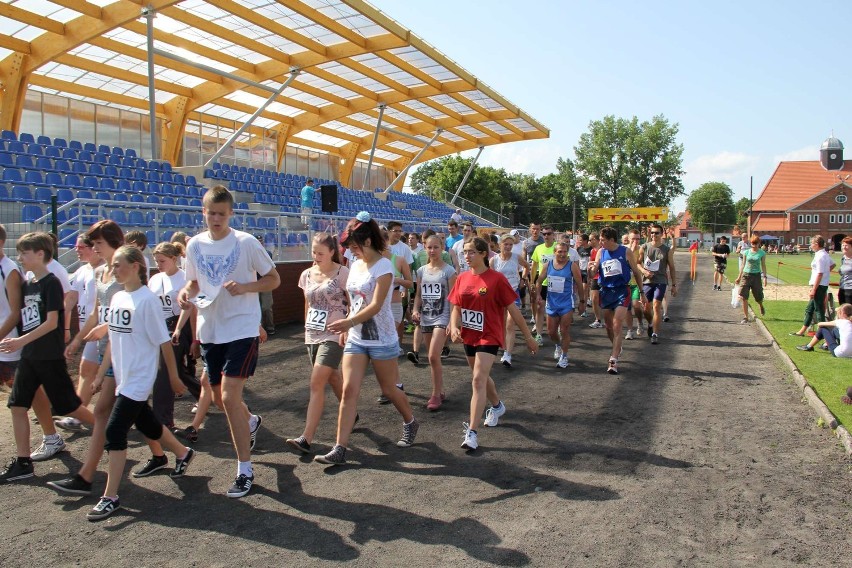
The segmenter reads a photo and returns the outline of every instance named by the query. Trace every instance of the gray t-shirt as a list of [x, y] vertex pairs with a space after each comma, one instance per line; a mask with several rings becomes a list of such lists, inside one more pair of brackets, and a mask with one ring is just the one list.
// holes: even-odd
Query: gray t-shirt
[[840, 277], [840, 281], [839, 288], [846, 290], [852, 290], [852, 258], [847, 258], [845, 255], [841, 257], [841, 263], [839, 267]]
[[456, 274], [454, 267], [445, 263], [441, 269], [436, 269], [427, 265], [419, 268], [416, 274], [421, 300], [421, 326], [438, 326], [445, 327], [449, 324], [450, 314], [450, 305], [448, 299], [449, 291], [449, 279]]
[[545, 241], [544, 237], [540, 235], [538, 239], [527, 238], [523, 242], [524, 251], [525, 259], [529, 262], [532, 254], [537, 246], [541, 244]]
[[643, 277], [643, 284], [668, 284], [668, 279], [667, 273], [668, 267], [668, 253], [670, 249], [667, 244], [661, 244], [658, 248], [651, 243], [647, 243], [642, 246], [643, 252], [643, 267], [653, 273], [650, 277]]

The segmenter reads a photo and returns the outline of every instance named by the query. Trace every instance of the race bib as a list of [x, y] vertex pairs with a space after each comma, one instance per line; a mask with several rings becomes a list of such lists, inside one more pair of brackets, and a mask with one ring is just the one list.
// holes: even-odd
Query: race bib
[[86, 305], [78, 304], [77, 308], [78, 314], [78, 318], [80, 322], [85, 322], [87, 315]]
[[421, 296], [423, 299], [434, 300], [440, 300], [442, 297], [442, 283], [423, 283], [421, 286]]
[[563, 293], [565, 286], [565, 278], [561, 276], [548, 276], [548, 293]]
[[617, 259], [610, 259], [602, 262], [601, 267], [604, 277], [618, 276], [622, 274], [622, 267], [621, 262]]
[[554, 257], [554, 255], [542, 255], [541, 258], [541, 268], [542, 268], [549, 263], [551, 263]]
[[167, 294], [159, 296], [161, 303], [162, 308], [162, 312], [166, 318], [170, 318], [174, 316], [173, 309], [173, 304], [171, 296]]
[[106, 322], [108, 318], [109, 314], [109, 306], [99, 306], [98, 311], [98, 325]]
[[644, 265], [646, 269], [652, 272], [658, 271], [660, 266], [660, 260], [651, 261], [647, 256], [645, 259]]
[[33, 303], [25, 306], [21, 309], [22, 332], [26, 332], [36, 328], [41, 324], [40, 316], [37, 303]]
[[474, 310], [462, 309], [462, 327], [481, 332], [484, 328], [484, 316], [483, 312]]
[[579, 268], [584, 271], [588, 269], [588, 266], [590, 261], [589, 257], [580, 257], [579, 264]]
[[325, 331], [328, 321], [328, 311], [313, 308], [309, 308], [307, 314], [305, 325], [305, 328], [309, 330], [320, 331]]

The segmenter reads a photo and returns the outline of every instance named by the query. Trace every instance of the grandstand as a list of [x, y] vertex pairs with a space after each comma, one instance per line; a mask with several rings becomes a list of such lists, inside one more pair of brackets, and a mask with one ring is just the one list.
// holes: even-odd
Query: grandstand
[[[233, 191], [238, 204], [233, 226], [260, 235], [278, 262], [307, 260], [310, 231], [337, 230], [359, 210], [368, 210], [381, 220], [400, 220], [408, 231], [445, 223], [454, 208], [425, 196], [400, 192], [411, 165], [468, 149], [549, 136], [546, 128], [408, 30], [361, 0], [183, 0], [78, 0], [19, 0], [5, 4], [0, 21], [0, 171], [0, 220], [9, 232], [8, 248], [21, 233], [35, 229], [57, 230], [62, 246], [72, 246], [76, 233], [100, 218], [111, 218], [127, 228], [143, 229], [153, 243], [179, 230], [193, 233], [202, 228], [200, 200], [206, 188], [221, 183]], [[299, 191], [309, 176], [319, 185], [337, 185], [339, 211], [321, 215], [319, 191], [315, 196], [315, 216], [306, 231], [300, 221]], [[489, 221], [469, 215], [479, 226]]]

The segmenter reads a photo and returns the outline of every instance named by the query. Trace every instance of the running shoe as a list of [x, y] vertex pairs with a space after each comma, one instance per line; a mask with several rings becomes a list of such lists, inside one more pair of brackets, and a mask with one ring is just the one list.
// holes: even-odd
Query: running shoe
[[118, 499], [112, 499], [104, 496], [100, 498], [99, 502], [97, 504], [92, 510], [88, 512], [86, 516], [88, 520], [94, 522], [102, 520], [106, 518], [120, 508], [120, 503]]
[[590, 329], [591, 328], [596, 329], [604, 328], [605, 326], [603, 323], [596, 319], [593, 323], [589, 324]]
[[48, 486], [63, 493], [67, 493], [77, 495], [90, 495], [92, 490], [92, 483], [84, 480], [79, 474], [75, 474], [73, 477], [64, 479], [57, 481], [51, 481], [47, 483]]
[[54, 421], [54, 425], [59, 428], [64, 430], [71, 431], [80, 431], [84, 428], [82, 422], [70, 416]]
[[194, 404], [190, 412], [193, 414], [197, 413], [198, 409], [198, 405], [196, 404]]
[[512, 367], [512, 357], [511, 353], [505, 352], [504, 353], [501, 359], [501, 362], [505, 367], [510, 368]]
[[665, 314], [663, 316], [663, 321], [665, 322], [669, 322], [670, 320], [669, 316]]
[[506, 410], [505, 404], [500, 400], [498, 406], [494, 407], [493, 406], [486, 410], [485, 416], [484, 425], [490, 427], [496, 427], [498, 424], [500, 416], [501, 417], [505, 414]]
[[625, 338], [627, 340], [631, 340], [635, 339], [636, 335], [634, 330], [635, 329], [631, 328], [627, 331]]
[[646, 332], [648, 337], [650, 338], [653, 334], [653, 326], [649, 324], [647, 327]]
[[198, 441], [198, 430], [191, 425], [183, 429], [177, 429], [174, 433], [175, 435], [184, 439], [191, 443], [194, 443]]
[[567, 368], [569, 363], [567, 355], [563, 354], [560, 358], [557, 364], [558, 369], [559, 368]]
[[[256, 445], [257, 435], [262, 422], [262, 416], [258, 415], [251, 415], [249, 422], [250, 428], [250, 450], [254, 450]], [[251, 424], [253, 419], [255, 419], [255, 423], [253, 428]]]
[[450, 347], [445, 345], [442, 350], [441, 355], [441, 359], [445, 359], [449, 357], [450, 353]]
[[655, 344], [655, 345], [659, 343], [659, 339], [657, 334], [655, 332], [651, 337], [651, 344]]
[[157, 471], [164, 469], [168, 467], [168, 460], [167, 456], [163, 455], [161, 456], [152, 456], [144, 465], [131, 473], [132, 477], [137, 478], [146, 477], [151, 475]]
[[318, 455], [314, 457], [314, 462], [330, 465], [342, 465], [346, 463], [345, 455], [346, 453], [346, 448], [341, 445], [335, 445], [330, 452], [324, 455]]
[[617, 361], [616, 359], [611, 357], [609, 360], [608, 365], [607, 371], [609, 374], [618, 375]]
[[403, 424], [403, 435], [397, 443], [397, 447], [409, 447], [413, 445], [419, 428], [419, 424], [414, 417], [411, 422]]
[[531, 325], [535, 325], [535, 319], [534, 315], [532, 316], [531, 317], [529, 323]]
[[49, 459], [66, 448], [65, 442], [62, 438], [57, 436], [57, 440], [52, 442], [45, 440], [43, 440], [42, 444], [31, 454], [30, 458], [36, 462], [44, 461]]
[[587, 314], [589, 313], [585, 311], [581, 313], [580, 312], [580, 317], [583, 318], [587, 318], [589, 314]]
[[311, 452], [311, 447], [304, 435], [294, 439], [286, 439], [286, 443], [292, 447], [298, 450], [302, 453], [306, 454]]
[[543, 339], [541, 335], [540, 334], [536, 334], [535, 336], [535, 340], [538, 345], [539, 346], [543, 346]]
[[815, 349], [808, 344], [804, 345], [800, 345], [796, 346], [796, 349], [802, 351], [812, 351]]
[[562, 355], [562, 351], [561, 347], [557, 345], [555, 348], [554, 354], [553, 356], [554, 360], [558, 360], [560, 359]]
[[32, 460], [24, 460], [23, 464], [16, 456], [9, 461], [4, 469], [0, 473], [0, 484], [19, 480], [29, 478], [34, 476], [34, 468]]
[[405, 333], [408, 334], [413, 334], [415, 330], [415, 328], [414, 324], [408, 324], [405, 329]]
[[[379, 395], [376, 400], [378, 404], [388, 404], [390, 401], [389, 397], [388, 399], [384, 394]], [[403, 391], [404, 393], [404, 385], [396, 385], [398, 389]]]
[[766, 312], [764, 306], [761, 304], [759, 304], [760, 313], [762, 316], [766, 314]]
[[478, 447], [478, 441], [477, 432], [467, 427], [465, 430], [464, 439], [460, 447], [467, 450], [476, 450]]
[[746, 318], [743, 318], [740, 322], [740, 324], [748, 324], [749, 322], [750, 321]]
[[176, 459], [175, 467], [173, 471], [168, 474], [172, 478], [179, 478], [184, 476], [189, 466], [195, 455], [195, 451], [191, 448], [187, 448], [187, 452], [184, 458], [180, 459]]
[[249, 493], [253, 484], [254, 479], [254, 475], [248, 476], [244, 474], [239, 474], [235, 479], [232, 485], [226, 493], [226, 496], [230, 498], [241, 498]]
[[412, 351], [408, 351], [407, 356], [408, 360], [412, 362], [413, 364], [418, 365], [420, 364], [419, 357], [419, 353]]
[[444, 393], [440, 393], [440, 396], [431, 396], [429, 400], [426, 405], [426, 408], [431, 411], [435, 411], [439, 409], [445, 400], [446, 398]]

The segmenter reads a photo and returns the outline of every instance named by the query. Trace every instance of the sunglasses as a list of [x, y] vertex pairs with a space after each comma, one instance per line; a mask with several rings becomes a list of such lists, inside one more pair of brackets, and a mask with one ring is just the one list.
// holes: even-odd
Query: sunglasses
[[661, 232], [659, 231], [650, 231], [649, 234], [653, 235], [657, 234], [661, 234]]
[[544, 231], [546, 232], [541, 233], [545, 236], [553, 235], [553, 233], [552, 232], [548, 232]]

